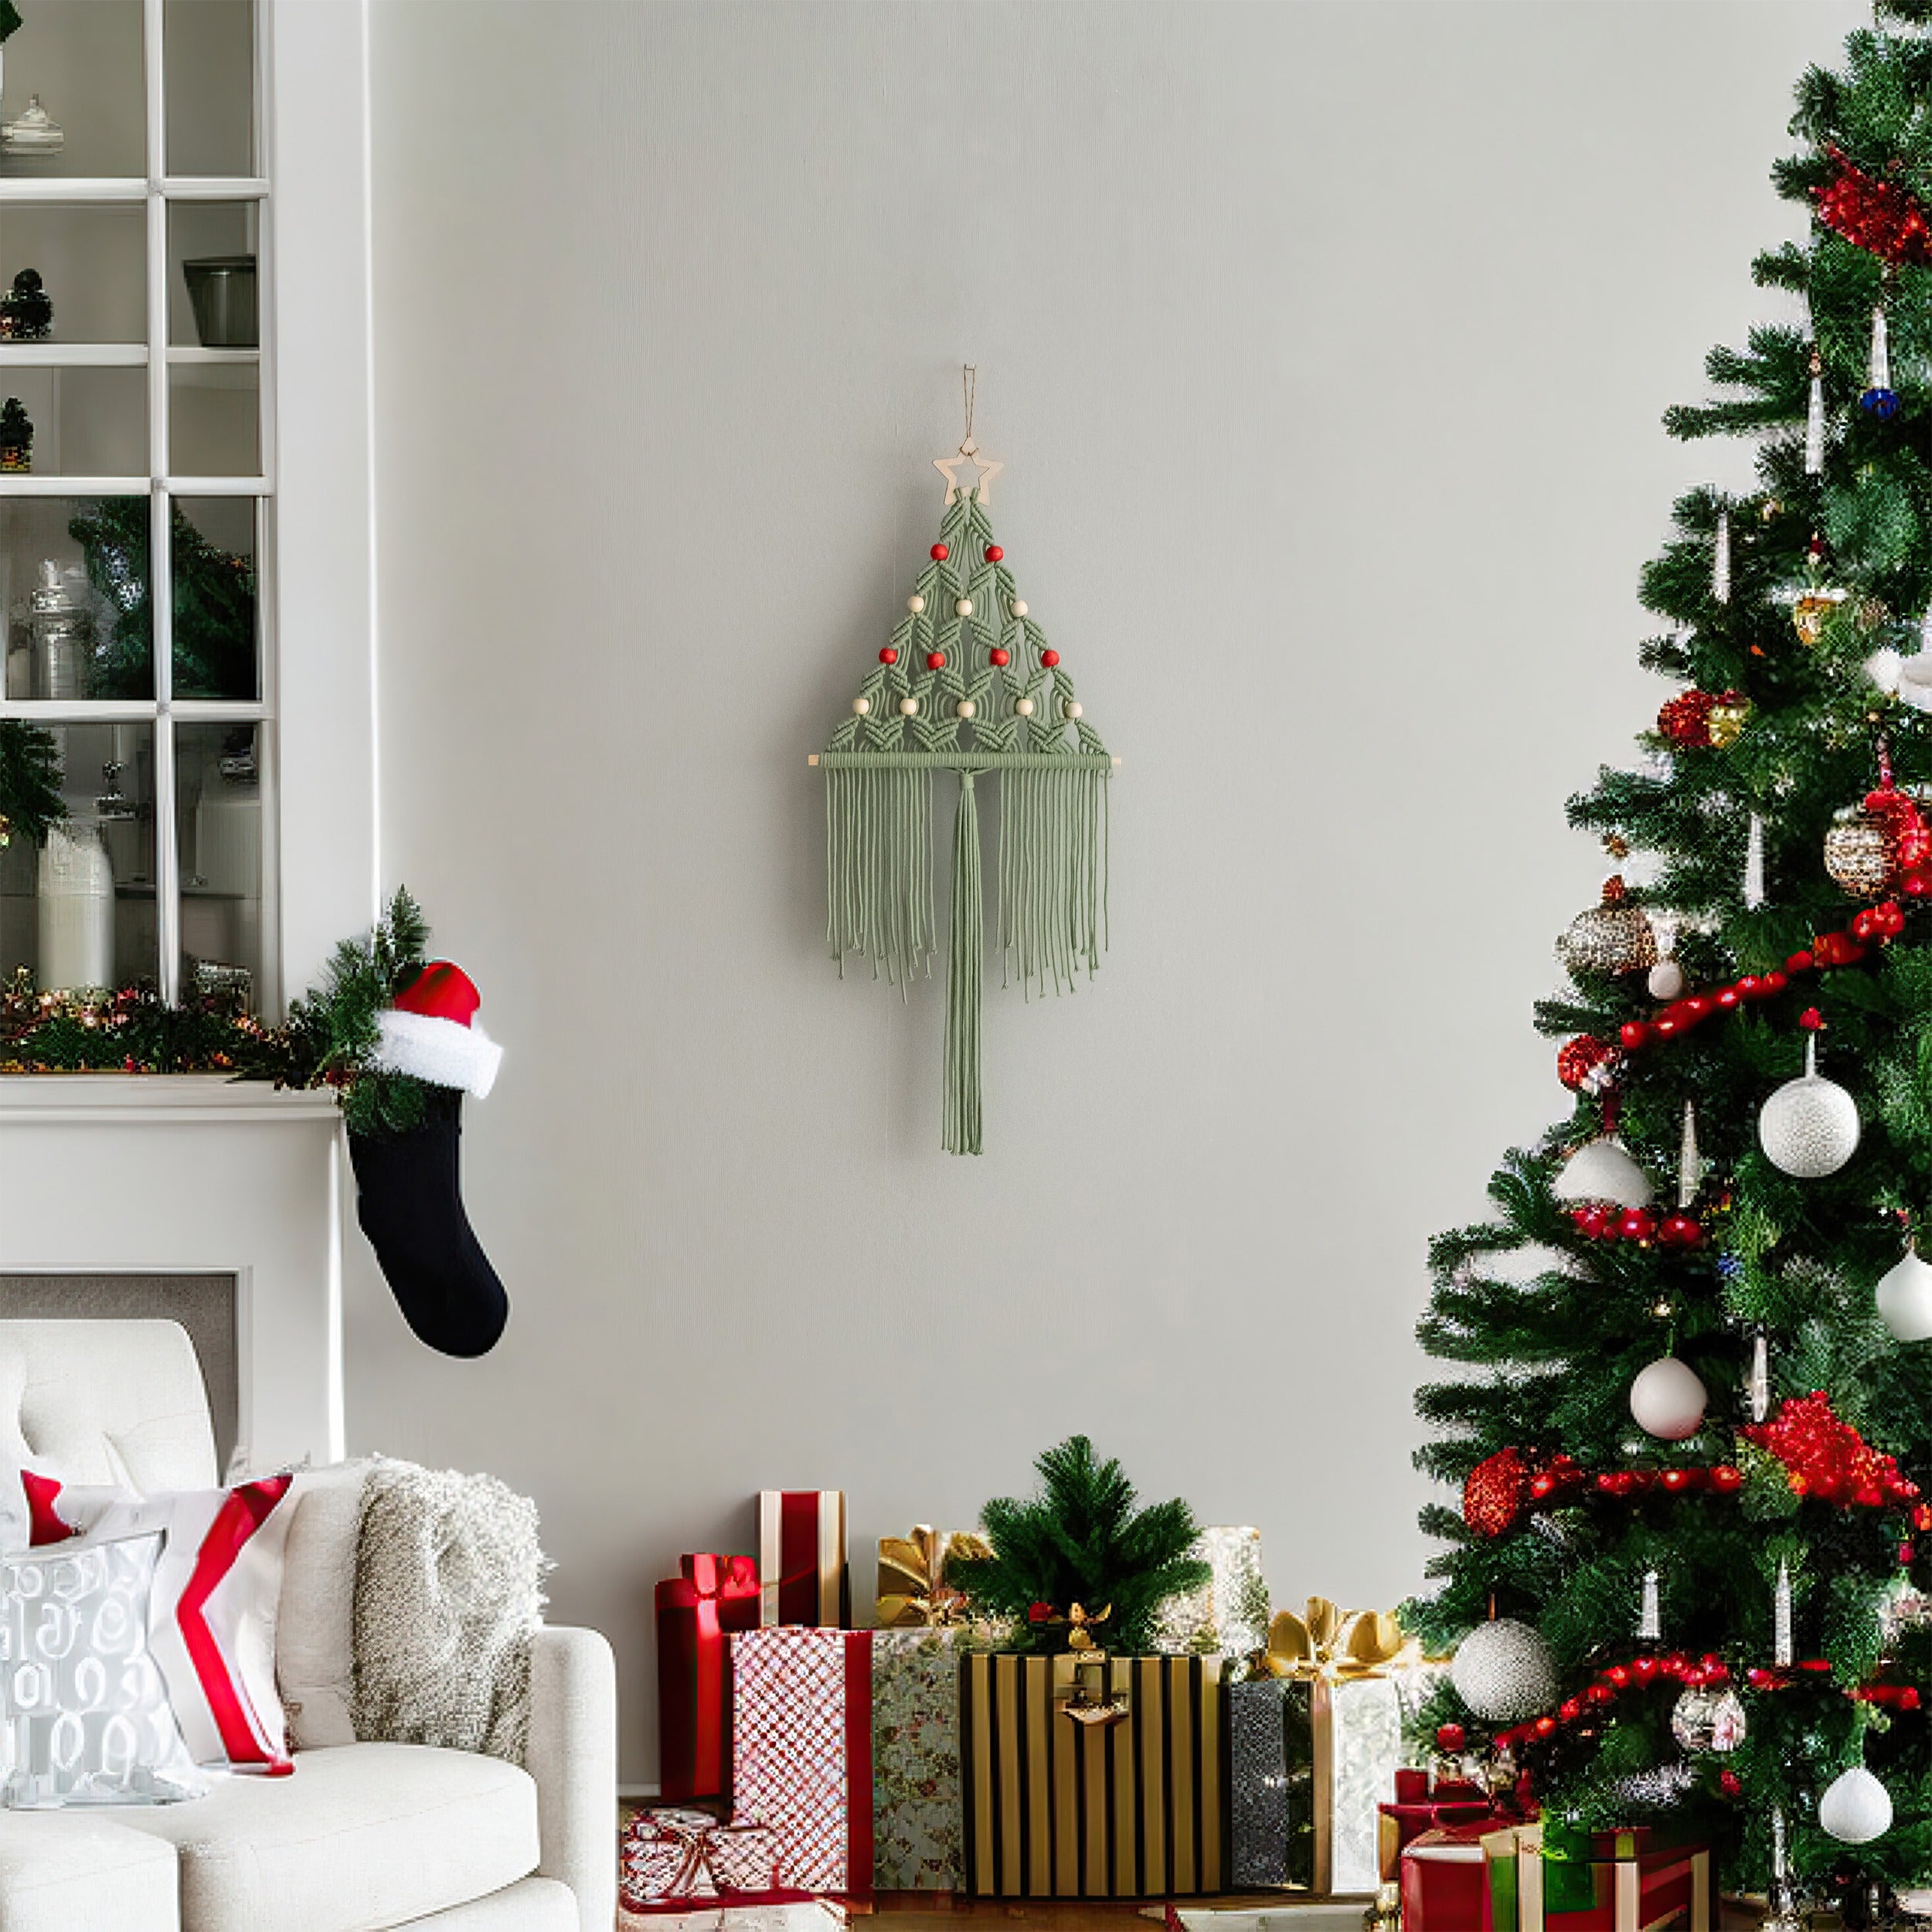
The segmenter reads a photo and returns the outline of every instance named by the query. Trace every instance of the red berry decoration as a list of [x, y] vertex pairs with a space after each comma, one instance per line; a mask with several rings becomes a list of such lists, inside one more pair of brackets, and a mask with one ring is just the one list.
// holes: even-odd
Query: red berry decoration
[[943, 651], [934, 651], [927, 654], [926, 662], [928, 668], [935, 671], [944, 668], [947, 661], [945, 655]]
[[1464, 1520], [1479, 1535], [1491, 1538], [1500, 1536], [1515, 1527], [1524, 1512], [1530, 1472], [1522, 1452], [1511, 1447], [1496, 1452], [1478, 1463], [1465, 1479], [1462, 1503]]
[[898, 653], [896, 648], [888, 646], [881, 649], [879, 655], [881, 663], [889, 665], [897, 662]]
[[1056, 665], [1060, 660], [1058, 652], [1051, 649], [1042, 651], [1040, 660], [1043, 667], [1050, 668]]
[[1917, 199], [1907, 189], [1866, 174], [1833, 145], [1825, 151], [1838, 173], [1824, 189], [1815, 191], [1820, 222], [1860, 248], [1891, 263], [1923, 264], [1932, 260], [1932, 226]]
[[936, 543], [930, 547], [930, 556], [935, 561], [945, 561], [949, 555], [948, 546], [943, 543]]
[[1701, 1225], [1694, 1216], [1679, 1209], [1667, 1216], [1658, 1229], [1658, 1239], [1665, 1246], [1682, 1248], [1695, 1247], [1700, 1242], [1702, 1233]]
[[1622, 1238], [1641, 1242], [1650, 1240], [1656, 1232], [1655, 1218], [1645, 1209], [1629, 1209], [1622, 1213], [1617, 1223], [1617, 1231]]
[[985, 560], [990, 563], [997, 563], [1002, 560], [1004, 554], [1003, 549], [996, 544], [987, 547], [985, 552]]
[[1691, 689], [1667, 702], [1658, 713], [1658, 727], [1661, 733], [1676, 745], [1703, 748], [1712, 744], [1709, 727], [1710, 712], [1718, 699], [1711, 693]]
[[996, 647], [989, 651], [990, 662], [995, 667], [1005, 667], [1010, 661], [1010, 654], [1005, 648]]

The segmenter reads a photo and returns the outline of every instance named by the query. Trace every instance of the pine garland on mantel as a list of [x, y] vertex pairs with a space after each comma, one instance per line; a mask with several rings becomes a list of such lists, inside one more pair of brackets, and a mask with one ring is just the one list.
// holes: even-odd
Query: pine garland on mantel
[[[1115, 760], [1083, 716], [1073, 681], [1021, 597], [987, 513], [991, 478], [1002, 465], [979, 457], [971, 435], [969, 370], [967, 434], [955, 457], [935, 460], [948, 485], [940, 530], [900, 620], [818, 764], [826, 771], [827, 941], [842, 970], [847, 954], [862, 954], [903, 992], [917, 974], [929, 974], [940, 947], [934, 857], [933, 798], [935, 772], [959, 774], [947, 930], [942, 1145], [951, 1153], [982, 1151], [981, 1021], [986, 934], [977, 780], [993, 777], [999, 807], [995, 920], [1003, 976], [1029, 990], [1072, 990], [1081, 971], [1091, 978], [1107, 943], [1107, 784]], [[955, 474], [969, 462], [976, 480], [962, 488]]]

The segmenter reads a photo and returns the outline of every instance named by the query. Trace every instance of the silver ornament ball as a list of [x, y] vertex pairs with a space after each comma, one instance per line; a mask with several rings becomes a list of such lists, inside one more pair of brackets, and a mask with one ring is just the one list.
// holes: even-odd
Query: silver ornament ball
[[1847, 1090], [1815, 1073], [1808, 1073], [1777, 1088], [1764, 1104], [1758, 1124], [1760, 1146], [1774, 1165], [1793, 1178], [1817, 1179], [1836, 1172], [1851, 1159], [1860, 1141], [1860, 1124], [1855, 1102]]
[[1747, 1734], [1747, 1719], [1743, 1705], [1733, 1689], [1696, 1685], [1685, 1688], [1672, 1710], [1671, 1726], [1675, 1740], [1685, 1750], [1729, 1753], [1741, 1745]]
[[1548, 1645], [1536, 1630], [1519, 1620], [1503, 1618], [1478, 1626], [1458, 1647], [1450, 1672], [1455, 1689], [1471, 1712], [1488, 1723], [1511, 1723], [1523, 1721], [1546, 1712], [1558, 1701], [1559, 1683], [1555, 1660]]
[[1679, 1441], [1695, 1434], [1702, 1425], [1709, 1398], [1707, 1390], [1693, 1370], [1675, 1356], [1665, 1356], [1651, 1362], [1634, 1377], [1629, 1394], [1629, 1406], [1634, 1419], [1647, 1434], [1662, 1440]]

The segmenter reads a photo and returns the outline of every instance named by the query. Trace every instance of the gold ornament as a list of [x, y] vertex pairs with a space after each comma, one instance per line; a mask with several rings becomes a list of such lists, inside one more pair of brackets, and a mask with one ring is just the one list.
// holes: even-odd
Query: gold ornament
[[992, 1556], [991, 1545], [973, 1532], [940, 1533], [929, 1526], [918, 1525], [909, 1536], [881, 1538], [879, 1545], [879, 1590], [876, 1616], [879, 1627], [945, 1627], [968, 1621], [970, 1606], [964, 1594], [945, 1581], [944, 1570], [949, 1559], [982, 1560]]
[[1845, 891], [1859, 898], [1872, 898], [1886, 891], [1896, 879], [1898, 870], [1898, 846], [1895, 833], [1884, 821], [1861, 807], [1849, 807], [1838, 812], [1825, 837], [1823, 855], [1826, 872]]
[[1623, 881], [1614, 876], [1605, 883], [1601, 904], [1577, 916], [1557, 943], [1556, 951], [1560, 963], [1572, 971], [1616, 975], [1650, 968], [1658, 960], [1655, 931], [1642, 909], [1626, 903]]
[[1808, 646], [1816, 646], [1822, 638], [1827, 620], [1846, 595], [1842, 590], [1815, 587], [1798, 593], [1793, 597], [1791, 614], [1794, 628], [1800, 641]]
[[1341, 1680], [1384, 1675], [1393, 1665], [1420, 1657], [1420, 1648], [1404, 1638], [1395, 1615], [1386, 1612], [1342, 1610], [1330, 1600], [1311, 1597], [1304, 1617], [1284, 1610], [1271, 1621], [1267, 1650], [1252, 1661], [1257, 1674], [1278, 1678]]
[[1739, 737], [1750, 713], [1750, 701], [1740, 699], [1733, 702], [1721, 700], [1712, 705], [1707, 715], [1707, 732], [1710, 744], [1717, 748], [1726, 748]]
[[1781, 512], [1782, 505], [1774, 498], [1767, 498], [1761, 506], [1760, 519], [1767, 525], [1774, 521]]

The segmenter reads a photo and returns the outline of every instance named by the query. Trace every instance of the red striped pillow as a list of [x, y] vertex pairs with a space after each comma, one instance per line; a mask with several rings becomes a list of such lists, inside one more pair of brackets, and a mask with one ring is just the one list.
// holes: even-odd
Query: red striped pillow
[[[223, 1490], [115, 1498], [81, 1529], [55, 1507], [59, 1490], [44, 1501], [50, 1540], [83, 1533], [89, 1544], [159, 1529], [166, 1535], [150, 1599], [149, 1646], [165, 1682], [179, 1727], [196, 1762], [286, 1775], [291, 1769], [274, 1668], [275, 1622], [291, 1507], [282, 1507], [294, 1480], [284, 1475]], [[23, 1485], [31, 1499], [36, 1482], [23, 1472]]]

